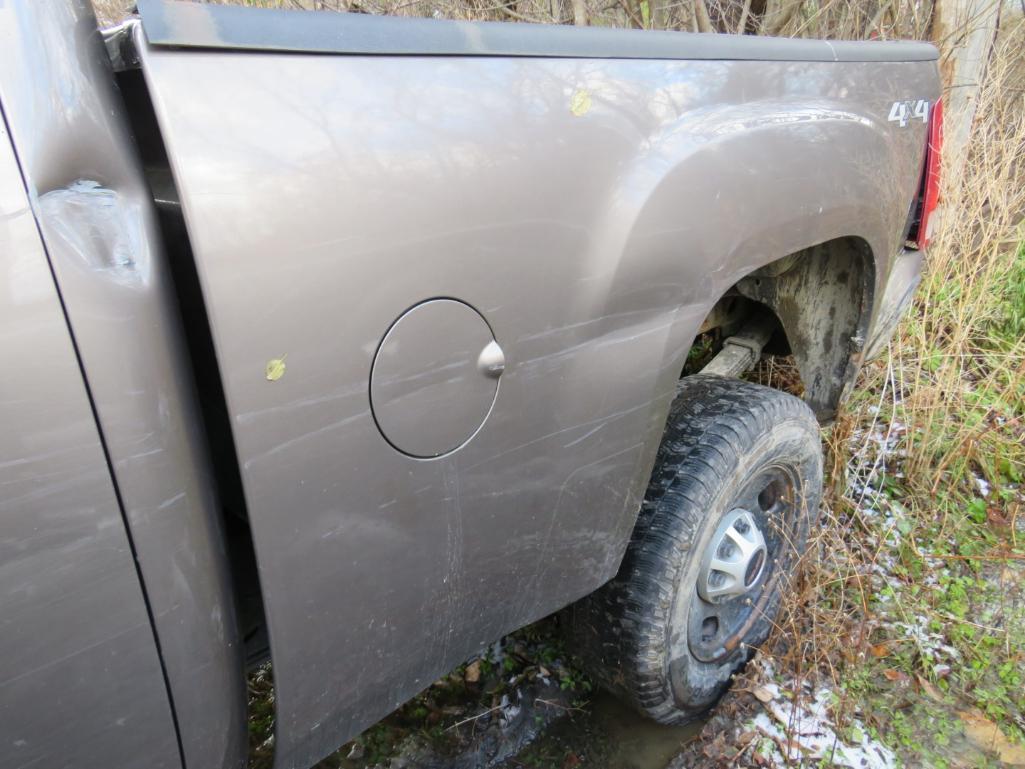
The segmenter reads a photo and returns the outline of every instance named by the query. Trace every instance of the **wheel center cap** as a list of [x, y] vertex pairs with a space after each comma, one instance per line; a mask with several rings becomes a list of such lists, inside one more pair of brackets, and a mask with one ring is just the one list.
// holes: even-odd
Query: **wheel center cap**
[[744, 583], [746, 588], [750, 588], [757, 582], [761, 575], [765, 562], [765, 550], [763, 548], [758, 550], [749, 562], [745, 572], [745, 579]]
[[753, 515], [745, 509], [735, 509], [724, 516], [704, 553], [698, 578], [697, 589], [702, 599], [714, 603], [723, 599], [743, 595], [757, 586], [763, 576], [767, 562], [767, 549], [765, 539]]

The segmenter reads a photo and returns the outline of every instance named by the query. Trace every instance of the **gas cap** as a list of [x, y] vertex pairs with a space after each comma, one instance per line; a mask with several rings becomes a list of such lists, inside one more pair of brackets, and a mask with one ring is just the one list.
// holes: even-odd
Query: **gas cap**
[[371, 370], [370, 393], [373, 414], [381, 433], [394, 448], [413, 457], [433, 458], [455, 451], [469, 441], [485, 422], [497, 395], [499, 379], [505, 368], [504, 354], [485, 319], [470, 305], [454, 299], [433, 299], [414, 306], [393, 322], [381, 342]]

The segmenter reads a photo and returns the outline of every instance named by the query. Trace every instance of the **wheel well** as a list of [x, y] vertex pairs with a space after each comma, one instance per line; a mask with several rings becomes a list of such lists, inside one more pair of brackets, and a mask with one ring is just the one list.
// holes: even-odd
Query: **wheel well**
[[788, 255], [753, 271], [738, 281], [715, 303], [702, 325], [690, 353], [685, 374], [699, 370], [725, 338], [755, 317], [775, 326], [763, 354], [771, 356], [792, 355], [799, 381], [794, 389], [798, 389], [820, 420], [830, 420], [857, 373], [869, 323], [874, 283], [874, 262], [869, 245], [862, 238], [846, 237], [825, 242]]

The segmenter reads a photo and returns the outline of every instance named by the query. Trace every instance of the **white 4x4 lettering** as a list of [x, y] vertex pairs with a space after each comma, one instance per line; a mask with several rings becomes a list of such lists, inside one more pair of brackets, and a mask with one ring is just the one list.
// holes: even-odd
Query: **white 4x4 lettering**
[[897, 101], [892, 104], [888, 117], [889, 122], [898, 122], [901, 127], [906, 127], [911, 119], [919, 119], [924, 123], [928, 122], [930, 103], [926, 100], [906, 100], [904, 101]]

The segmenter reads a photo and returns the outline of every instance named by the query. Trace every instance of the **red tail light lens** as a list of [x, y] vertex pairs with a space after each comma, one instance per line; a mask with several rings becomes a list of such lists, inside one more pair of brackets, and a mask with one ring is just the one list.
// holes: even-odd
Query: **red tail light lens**
[[939, 191], [941, 164], [941, 154], [943, 135], [943, 119], [942, 100], [937, 100], [933, 106], [929, 117], [928, 140], [923, 178], [918, 203], [919, 213], [913, 225], [909, 237], [919, 249], [923, 249], [928, 245], [930, 237], [929, 226], [930, 217], [937, 207], [939, 200]]

